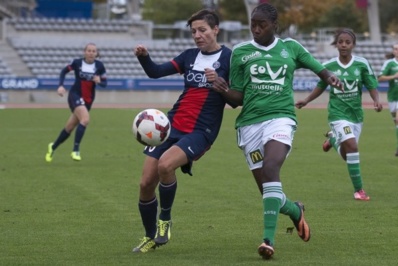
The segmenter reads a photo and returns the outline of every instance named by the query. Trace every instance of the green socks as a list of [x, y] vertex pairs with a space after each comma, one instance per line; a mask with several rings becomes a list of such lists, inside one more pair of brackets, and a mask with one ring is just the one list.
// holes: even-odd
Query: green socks
[[346, 156], [346, 161], [350, 177], [355, 190], [356, 191], [362, 189], [362, 179], [360, 171], [360, 167], [359, 152], [355, 153], [347, 153]]
[[397, 151], [398, 149], [398, 124], [395, 129], [396, 136], [397, 142]]
[[[360, 170], [360, 163], [359, 152], [354, 152], [356, 153], [347, 153], [346, 156], [346, 161], [349, 174], [351, 180], [354, 187], [355, 191], [361, 190], [363, 185], [362, 182], [362, 178]], [[332, 136], [329, 140], [331, 144], [338, 153], [339, 153], [339, 147], [336, 143], [336, 138]], [[397, 142], [397, 150], [398, 148], [398, 127], [396, 128]]]
[[278, 217], [280, 210], [281, 205], [284, 198], [285, 197], [282, 191], [282, 186], [280, 182], [268, 182], [263, 184], [263, 220], [264, 224], [263, 239], [268, 239], [273, 245], [275, 242], [275, 235]]
[[338, 150], [338, 145], [336, 143], [336, 137], [330, 137], [329, 140], [330, 143], [337, 152]]
[[289, 216], [292, 220], [296, 221], [300, 218], [301, 210], [295, 203], [290, 200], [286, 198], [286, 200], [285, 204], [281, 207], [280, 212], [281, 213]]

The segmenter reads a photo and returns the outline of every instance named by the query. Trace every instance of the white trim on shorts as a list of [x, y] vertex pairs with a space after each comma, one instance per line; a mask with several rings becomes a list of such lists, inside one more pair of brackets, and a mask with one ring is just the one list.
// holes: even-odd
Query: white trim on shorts
[[393, 102], [388, 102], [388, 106], [389, 106], [390, 113], [396, 113], [398, 109], [398, 101], [391, 101]]
[[338, 146], [343, 142], [348, 139], [353, 138], [355, 138], [358, 144], [359, 140], [361, 134], [363, 123], [353, 123], [346, 120], [338, 120], [329, 123], [330, 128], [332, 129], [333, 133], [336, 138], [336, 143]]
[[290, 118], [277, 118], [246, 126], [241, 127], [237, 129], [237, 140], [239, 148], [241, 148], [245, 157], [250, 170], [261, 168], [263, 163], [264, 151], [264, 145], [272, 139], [290, 146], [290, 147], [287, 157], [291, 150], [293, 140], [297, 125], [296, 121]]

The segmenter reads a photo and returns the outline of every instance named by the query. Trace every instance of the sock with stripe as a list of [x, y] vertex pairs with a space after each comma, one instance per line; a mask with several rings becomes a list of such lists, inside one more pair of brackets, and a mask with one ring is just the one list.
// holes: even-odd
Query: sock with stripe
[[177, 186], [177, 181], [174, 181], [176, 182], [170, 184], [166, 184], [160, 183], [159, 186], [159, 191], [160, 205], [161, 209], [159, 217], [160, 220], [167, 221], [171, 220], [171, 211], [174, 200], [176, 194]]
[[263, 184], [263, 222], [264, 224], [263, 239], [268, 239], [273, 245], [275, 242], [275, 236], [278, 218], [281, 206], [283, 201], [285, 197], [282, 191], [282, 186], [281, 182], [268, 182]]
[[336, 137], [330, 137], [329, 140], [330, 143], [337, 152], [339, 149], [339, 147], [336, 142]]
[[296, 221], [300, 218], [301, 210], [295, 203], [287, 198], [286, 198], [285, 202], [282, 206], [280, 210], [280, 213], [287, 215], [293, 220]]
[[80, 124], [79, 124], [76, 129], [75, 136], [74, 146], [73, 151], [78, 152], [79, 150], [79, 146], [84, 135], [86, 128], [84, 125]]
[[142, 201], [140, 200], [138, 205], [141, 216], [142, 221], [146, 234], [145, 236], [154, 239], [156, 233], [157, 227], [157, 214], [158, 202], [156, 197], [149, 201]]
[[346, 161], [350, 178], [354, 187], [355, 191], [362, 189], [362, 178], [360, 170], [360, 165], [359, 152], [355, 152], [357, 153], [347, 153], [346, 156]]

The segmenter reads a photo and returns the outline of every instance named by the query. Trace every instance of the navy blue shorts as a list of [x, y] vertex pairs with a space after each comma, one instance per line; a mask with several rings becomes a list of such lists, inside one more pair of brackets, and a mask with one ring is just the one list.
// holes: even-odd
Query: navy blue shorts
[[159, 159], [164, 152], [174, 145], [178, 146], [184, 151], [187, 156], [189, 163], [180, 167], [183, 173], [186, 173], [192, 176], [191, 170], [193, 161], [197, 160], [205, 154], [211, 147], [212, 143], [206, 137], [205, 133], [201, 132], [184, 133], [172, 128], [169, 138], [165, 142], [159, 146], [155, 147], [146, 146], [143, 153], [154, 158]]
[[69, 93], [68, 98], [68, 102], [70, 110], [73, 112], [76, 107], [81, 106], [86, 106], [86, 107], [89, 112], [90, 108], [91, 110], [92, 102], [90, 104], [85, 102], [83, 98], [79, 95], [74, 93]]

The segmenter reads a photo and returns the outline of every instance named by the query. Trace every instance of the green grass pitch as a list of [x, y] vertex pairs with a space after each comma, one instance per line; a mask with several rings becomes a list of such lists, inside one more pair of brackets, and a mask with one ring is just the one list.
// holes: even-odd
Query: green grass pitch
[[368, 202], [353, 201], [353, 189], [344, 163], [333, 149], [328, 154], [322, 151], [323, 135], [328, 129], [325, 109], [309, 109], [297, 110], [299, 123], [291, 154], [282, 169], [281, 176], [285, 193], [291, 200], [300, 200], [306, 205], [306, 217], [313, 233], [310, 242], [304, 243], [295, 233], [287, 233], [286, 228], [293, 226], [289, 218], [281, 215], [278, 222], [274, 259], [265, 263], [256, 251], [262, 240], [262, 205], [261, 196], [237, 146], [233, 124], [239, 110], [226, 109], [224, 121], [219, 137], [209, 152], [200, 160], [194, 163], [193, 178], [178, 171], [178, 190], [172, 214], [173, 218], [172, 237], [168, 244], [146, 254], [134, 254], [130, 252], [144, 234], [137, 206], [140, 174], [143, 160], [142, 147], [132, 136], [131, 124], [139, 109], [96, 109], [91, 110], [91, 121], [81, 146], [82, 162], [74, 162], [70, 157], [73, 135], [56, 152], [52, 163], [46, 163], [44, 159], [48, 143], [54, 140], [64, 125], [69, 114], [68, 109], [0, 109], [0, 265], [250, 265], [395, 265], [398, 260], [397, 250], [398, 244], [398, 157], [394, 156], [396, 143], [393, 123], [387, 110], [377, 113], [372, 110], [365, 110], [365, 121], [359, 146], [364, 187], [372, 199]]

